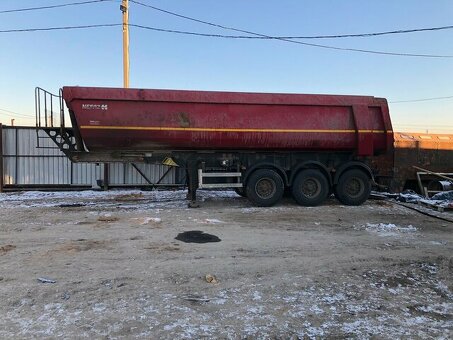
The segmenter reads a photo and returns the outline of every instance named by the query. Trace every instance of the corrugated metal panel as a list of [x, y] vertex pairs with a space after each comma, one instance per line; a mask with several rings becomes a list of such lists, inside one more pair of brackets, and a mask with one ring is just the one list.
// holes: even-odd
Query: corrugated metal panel
[[3, 137], [4, 135], [3, 144], [3, 150], [4, 156], [9, 155], [16, 155], [16, 129], [9, 129], [5, 127], [3, 127]]
[[4, 157], [3, 163], [4, 165], [4, 170], [3, 168], [4, 174], [3, 173], [4, 178], [4, 184], [6, 185], [10, 185], [15, 184], [15, 159], [13, 158], [8, 157]]
[[100, 172], [96, 170], [101, 166], [95, 164], [79, 163], [72, 163], [72, 179], [71, 184], [76, 185], [88, 185], [92, 184], [93, 186], [96, 184], [96, 180], [100, 178], [99, 175]]
[[[44, 132], [40, 131], [40, 147], [46, 148], [37, 148], [36, 130], [32, 128], [18, 127], [3, 127], [4, 175], [4, 184], [9, 185], [79, 185], [96, 186], [97, 179], [103, 180], [104, 169], [103, 164], [83, 163], [71, 163], [59, 149], [55, 147], [53, 142]], [[110, 185], [144, 185], [149, 184], [131, 164], [121, 163], [110, 163], [109, 168]], [[152, 183], [156, 183], [168, 169], [165, 165], [137, 164], [138, 167]], [[161, 184], [175, 184], [177, 169], [172, 169], [161, 182]]]

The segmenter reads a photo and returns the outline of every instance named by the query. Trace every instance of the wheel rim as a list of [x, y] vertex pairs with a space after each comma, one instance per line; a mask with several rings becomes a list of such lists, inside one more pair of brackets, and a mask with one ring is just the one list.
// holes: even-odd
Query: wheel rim
[[365, 189], [365, 187], [363, 183], [360, 178], [355, 177], [353, 177], [347, 182], [345, 190], [348, 196], [352, 198], [356, 198], [362, 195]]
[[258, 181], [255, 186], [255, 191], [258, 197], [262, 198], [260, 199], [265, 199], [270, 198], [274, 196], [276, 192], [276, 185], [274, 181], [272, 179], [268, 178], [263, 178]]
[[321, 185], [319, 181], [317, 179], [313, 178], [309, 178], [304, 181], [303, 182], [301, 186], [301, 190], [304, 196], [310, 198], [316, 197], [320, 194], [321, 190]]

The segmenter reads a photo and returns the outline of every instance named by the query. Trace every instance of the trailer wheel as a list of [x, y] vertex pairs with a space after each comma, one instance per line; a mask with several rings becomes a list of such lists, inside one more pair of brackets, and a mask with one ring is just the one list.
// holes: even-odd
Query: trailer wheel
[[339, 179], [338, 183], [335, 190], [335, 195], [341, 203], [347, 205], [356, 206], [360, 205], [365, 202], [368, 198], [371, 192], [371, 185], [369, 177], [363, 171], [356, 169], [351, 169], [342, 174]]
[[239, 188], [234, 188], [234, 190], [239, 196], [243, 197], [247, 197], [245, 188], [243, 187]]
[[272, 170], [266, 169], [259, 169], [252, 173], [247, 181], [246, 190], [247, 195], [248, 199], [257, 205], [263, 207], [268, 207], [273, 205], [280, 201], [283, 195], [284, 191], [284, 184], [282, 179], [280, 175], [276, 172]]
[[291, 188], [292, 194], [294, 198], [299, 205], [306, 206], [316, 206], [322, 203], [328, 196], [329, 190], [329, 186], [327, 178], [318, 170], [314, 169], [306, 169], [298, 173], [295, 179]]

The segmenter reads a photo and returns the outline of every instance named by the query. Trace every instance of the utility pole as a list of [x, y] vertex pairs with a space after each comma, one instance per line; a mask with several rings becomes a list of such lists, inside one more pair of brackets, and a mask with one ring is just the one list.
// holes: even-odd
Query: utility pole
[[129, 28], [128, 23], [129, 17], [128, 8], [129, 10], [128, 4], [129, 0], [122, 0], [122, 4], [119, 6], [122, 12], [123, 24], [123, 70], [124, 88], [129, 88]]
[[[129, 25], [128, 27], [129, 15], [128, 11], [129, 9], [129, 0], [122, 0], [120, 7], [122, 13], [123, 27], [123, 69], [123, 88], [129, 88]], [[108, 191], [109, 185], [109, 165], [106, 163], [103, 165], [104, 171], [103, 189]]]

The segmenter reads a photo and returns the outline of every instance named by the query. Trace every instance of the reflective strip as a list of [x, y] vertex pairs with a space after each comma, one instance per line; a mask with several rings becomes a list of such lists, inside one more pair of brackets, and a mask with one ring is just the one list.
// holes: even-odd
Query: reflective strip
[[[124, 126], [96, 126], [81, 126], [80, 129], [117, 130], [132, 130], [155, 131], [181, 131], [204, 132], [253, 132], [276, 133], [356, 133], [356, 130], [332, 130], [310, 129], [251, 129], [229, 128], [201, 128], [169, 127], [146, 127]], [[393, 131], [375, 130], [358, 130], [359, 133], [393, 133]]]

